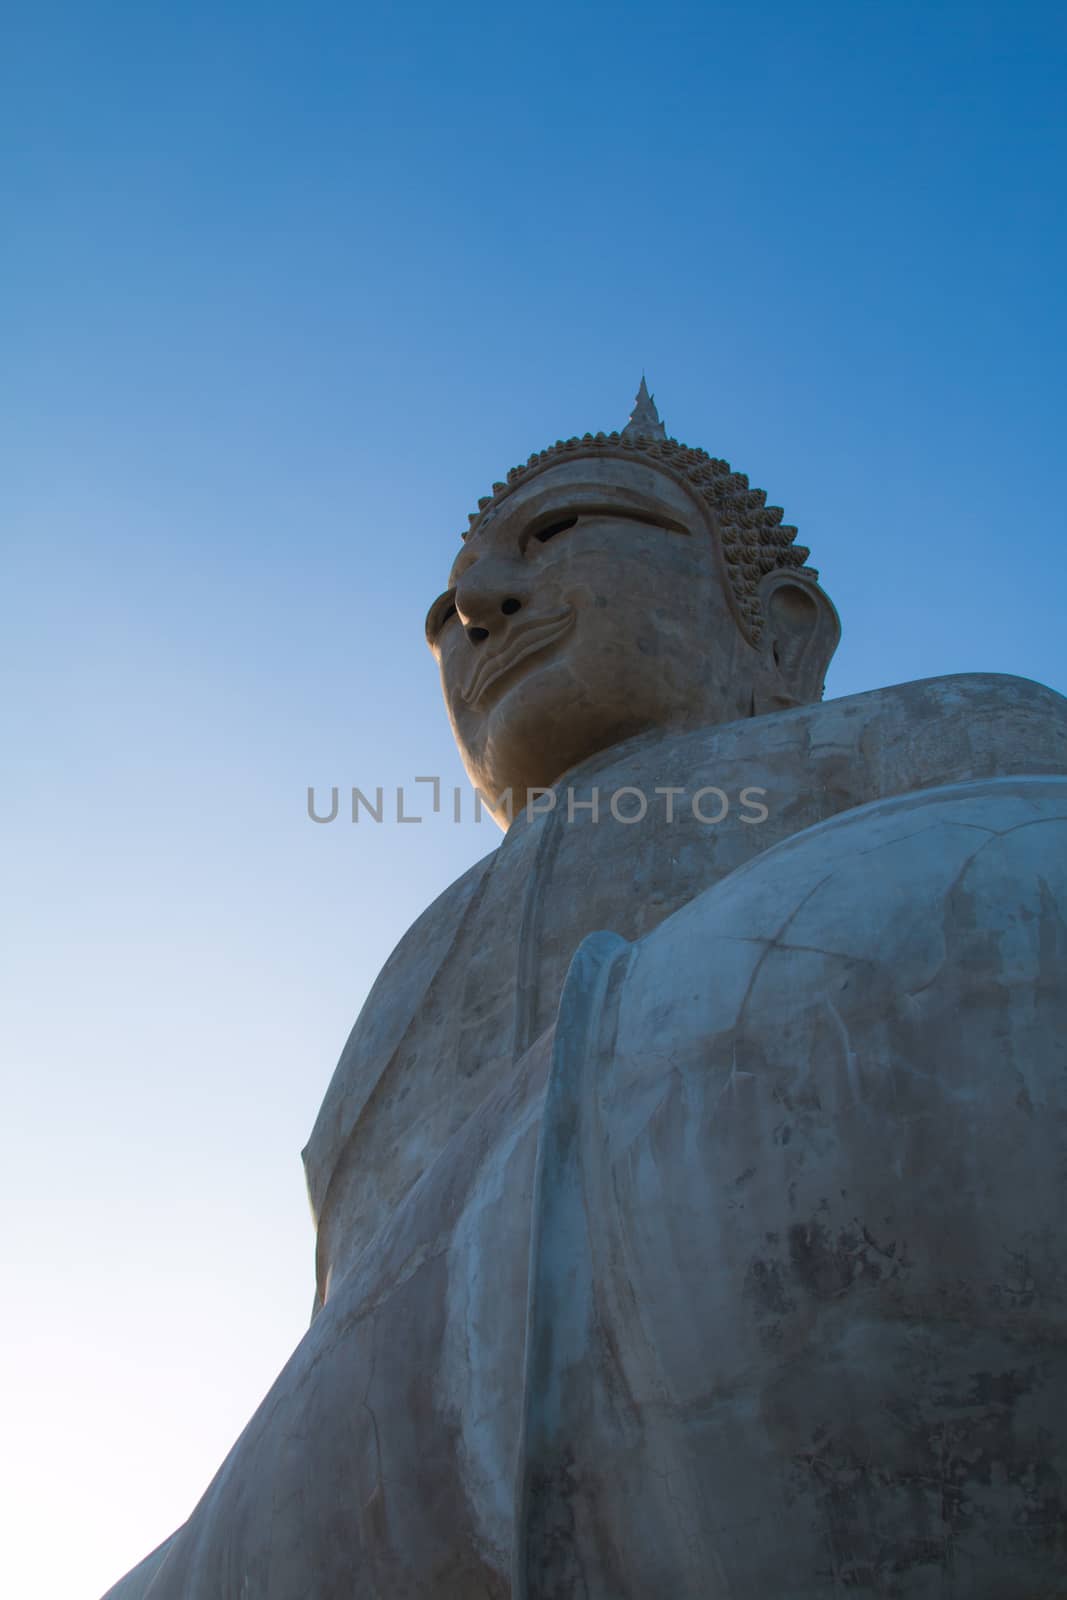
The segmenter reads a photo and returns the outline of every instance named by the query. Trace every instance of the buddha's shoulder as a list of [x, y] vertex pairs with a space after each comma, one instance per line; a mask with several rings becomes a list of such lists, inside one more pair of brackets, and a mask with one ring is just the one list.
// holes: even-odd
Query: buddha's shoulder
[[943, 722], [947, 719], [965, 723], [990, 717], [1019, 716], [1067, 729], [1067, 699], [1051, 687], [1015, 674], [968, 672], [908, 681], [817, 703], [801, 709], [814, 715], [816, 720], [861, 717]]
[[747, 760], [758, 758], [786, 769], [799, 761], [806, 772], [843, 762], [866, 799], [978, 777], [1067, 772], [1067, 698], [1042, 683], [1007, 674], [967, 673], [910, 681], [753, 718], [720, 729], [715, 740], [719, 756]]
[[1014, 675], [976, 672], [914, 680], [823, 701], [781, 715], [807, 718], [813, 729], [827, 729], [860, 721], [878, 725], [885, 735], [930, 726], [942, 731], [953, 725], [961, 731], [995, 725], [1003, 732], [1017, 727], [1023, 740], [1036, 727], [1067, 741], [1067, 698], [1044, 684]]
[[869, 772], [871, 798], [978, 778], [1017, 775], [1045, 775], [1067, 773], [1067, 698], [1041, 683], [1007, 674], [969, 673], [912, 681], [814, 706], [809, 735], [813, 753], [838, 741], [855, 749]]
[[368, 993], [344, 1047], [303, 1155], [313, 1210], [318, 1213], [322, 1187], [328, 1179], [333, 1159], [374, 1087], [383, 1064], [388, 1061], [400, 1043], [422, 1001], [475, 907], [496, 851], [483, 857], [446, 888], [420, 915], [400, 939]]

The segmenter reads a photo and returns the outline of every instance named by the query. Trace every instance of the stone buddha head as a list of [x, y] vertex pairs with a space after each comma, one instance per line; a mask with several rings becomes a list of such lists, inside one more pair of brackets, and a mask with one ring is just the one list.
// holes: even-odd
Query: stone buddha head
[[427, 614], [427, 638], [438, 661], [449, 718], [468, 775], [502, 825], [507, 821], [507, 791], [515, 815], [531, 790], [547, 788], [591, 756], [653, 729], [722, 723], [818, 700], [840, 630], [836, 613], [780, 512], [726, 464], [668, 438], [643, 380], [634, 411], [624, 432], [562, 441], [515, 469], [480, 502], [444, 591]]

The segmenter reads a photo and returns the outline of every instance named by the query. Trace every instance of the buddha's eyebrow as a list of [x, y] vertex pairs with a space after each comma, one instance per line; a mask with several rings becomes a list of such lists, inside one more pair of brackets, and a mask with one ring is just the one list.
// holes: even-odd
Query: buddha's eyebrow
[[[518, 504], [505, 503], [487, 512], [486, 519], [478, 524], [476, 530], [472, 529], [470, 540], [458, 556], [453, 570], [452, 581], [457, 581], [470, 563], [477, 560], [482, 552], [518, 539], [525, 533], [531, 520], [544, 511], [532, 510], [527, 502], [523, 501]], [[472, 548], [476, 543], [479, 548]]]
[[497, 537], [499, 525], [495, 519], [489, 526], [480, 529], [465, 542], [455, 558], [448, 580], [450, 586], [454, 587], [466, 572], [488, 551], [492, 549]]
[[535, 538], [548, 527], [589, 517], [606, 516], [640, 523], [690, 537], [692, 530], [669, 513], [666, 507], [648, 501], [636, 503], [592, 499], [584, 504], [580, 492], [571, 500], [566, 494], [560, 494], [556, 505], [531, 506], [527, 503], [500, 507], [485, 524], [481, 525], [457, 557], [450, 576], [453, 587], [487, 549], [512, 540], [519, 542], [528, 534]]

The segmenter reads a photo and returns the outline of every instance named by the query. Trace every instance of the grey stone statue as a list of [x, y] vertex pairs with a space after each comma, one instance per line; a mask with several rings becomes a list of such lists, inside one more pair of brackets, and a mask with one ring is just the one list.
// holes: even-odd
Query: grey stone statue
[[780, 513], [723, 462], [668, 439], [644, 385], [625, 431], [559, 443], [514, 471], [481, 503], [427, 627], [465, 767], [507, 830], [499, 847], [428, 907], [383, 968], [345, 1047], [304, 1156], [317, 1226], [317, 1303], [310, 1329], [183, 1528], [110, 1592], [112, 1600], [823, 1600], [835, 1595], [950, 1600], [1047, 1600], [1067, 1594], [1067, 701], [1024, 679], [971, 675], [916, 682], [823, 704], [823, 678], [840, 633], [835, 612]]

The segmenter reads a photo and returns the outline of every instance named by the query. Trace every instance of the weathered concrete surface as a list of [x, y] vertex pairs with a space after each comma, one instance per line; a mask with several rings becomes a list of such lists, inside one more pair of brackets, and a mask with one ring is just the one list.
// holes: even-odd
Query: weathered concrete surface
[[576, 955], [560, 1008], [537, 1178], [515, 1600], [568, 1595], [818, 1599], [844, 1593], [963, 1600], [1034, 1600], [1067, 1590], [1067, 779], [967, 783], [867, 806], [797, 835], [707, 891], [637, 945], [598, 933]]
[[[1019, 775], [1067, 773], [1067, 704], [1048, 690], [1012, 678], [970, 677], [921, 683], [719, 727], [642, 736], [567, 775], [577, 794], [623, 787], [766, 787], [767, 821], [700, 824], [681, 801], [630, 826], [565, 810], [515, 823], [498, 850], [430, 908], [387, 964], [343, 1054], [306, 1155], [319, 1228], [320, 1308], [307, 1335], [160, 1565], [122, 1600], [467, 1597], [791, 1596], [874, 1595], [1031, 1600], [1058, 1592], [1063, 1419], [1054, 1231], [1065, 1212], [1051, 1165], [1057, 1114], [1063, 851], [1054, 826], [1019, 828], [1054, 791]], [[580, 1343], [561, 1365], [539, 1337], [524, 1378], [530, 1224], [542, 1105], [553, 1046], [596, 1091], [601, 1133], [595, 1209], [581, 1226], [540, 1227], [531, 1315], [543, 1319], [553, 1260], [574, 1301], [583, 1269], [592, 1285], [598, 1358]], [[557, 1009], [568, 965], [584, 937], [606, 927], [625, 940], [615, 1067], [599, 1005], [593, 1045]], [[559, 1378], [571, 1417], [541, 1400]], [[939, 785], [1000, 778], [947, 799]]]

